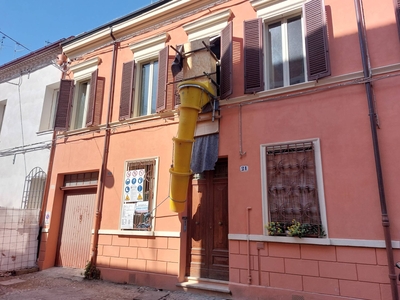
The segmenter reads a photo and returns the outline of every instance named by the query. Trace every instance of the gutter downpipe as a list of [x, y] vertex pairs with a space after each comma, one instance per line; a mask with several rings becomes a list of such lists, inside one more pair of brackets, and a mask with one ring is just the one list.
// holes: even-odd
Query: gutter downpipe
[[[40, 247], [42, 236], [42, 231], [45, 226], [45, 217], [47, 206], [50, 186], [53, 167], [54, 158], [55, 154], [56, 142], [57, 134], [55, 129], [53, 127], [51, 146], [50, 151], [49, 162], [47, 170], [46, 180], [45, 187], [41, 209], [39, 217], [39, 230], [38, 239], [37, 258], [39, 258], [40, 251]], [[62, 72], [61, 77], [61, 79], [65, 79], [66, 70], [65, 68], [60, 72]], [[58, 43], [59, 47], [61, 48], [61, 43]]]
[[[390, 284], [391, 285], [392, 299], [394, 300], [398, 300], [399, 296], [397, 286], [393, 255], [392, 242], [390, 231], [390, 227], [389, 218], [387, 210], [384, 190], [384, 186], [380, 156], [377, 132], [376, 115], [373, 99], [372, 85], [368, 80], [365, 85], [368, 103], [370, 123], [374, 151], [375, 163], [378, 185], [382, 218], [382, 224], [384, 232], [386, 250], [388, 263]], [[357, 18], [358, 32], [364, 76], [365, 79], [371, 77], [371, 70], [366, 38], [365, 25], [363, 10], [362, 0], [354, 0]]]
[[104, 140], [104, 144], [102, 161], [100, 177], [99, 192], [98, 196], [96, 213], [95, 218], [95, 224], [93, 240], [92, 249], [92, 253], [91, 262], [92, 266], [96, 266], [97, 261], [98, 247], [98, 242], [99, 236], [98, 232], [100, 228], [104, 196], [105, 183], [107, 172], [107, 164], [109, 151], [110, 133], [110, 123], [112, 110], [114, 89], [115, 73], [117, 52], [116, 50], [119, 44], [113, 35], [112, 31], [112, 27], [110, 27], [110, 35], [113, 40], [113, 46], [112, 59], [110, 79], [110, 88], [108, 102], [108, 106], [106, 123]]

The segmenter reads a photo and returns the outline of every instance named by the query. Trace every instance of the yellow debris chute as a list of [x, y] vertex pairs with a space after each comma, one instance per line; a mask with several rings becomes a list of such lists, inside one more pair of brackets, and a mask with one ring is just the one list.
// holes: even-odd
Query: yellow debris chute
[[215, 94], [213, 87], [211, 82], [204, 80], [202, 81], [188, 80], [181, 82], [178, 86], [181, 102], [179, 109], [180, 113], [178, 131], [177, 136], [173, 138], [174, 144], [174, 151], [173, 166], [169, 171], [171, 175], [170, 188], [170, 209], [175, 212], [183, 212], [185, 208], [185, 203], [187, 199], [189, 180], [192, 173], [190, 168], [192, 149], [198, 115], [204, 105], [208, 103]]

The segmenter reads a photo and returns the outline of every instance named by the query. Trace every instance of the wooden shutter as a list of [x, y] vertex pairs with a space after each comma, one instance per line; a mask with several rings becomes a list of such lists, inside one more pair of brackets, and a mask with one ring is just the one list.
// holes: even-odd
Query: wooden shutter
[[162, 111], [166, 109], [166, 92], [168, 76], [168, 58], [169, 48], [167, 45], [166, 47], [162, 49], [159, 53], [158, 60], [158, 80], [157, 95], [156, 108], [156, 112], [158, 112]]
[[122, 73], [121, 94], [120, 101], [119, 120], [124, 120], [130, 118], [132, 113], [132, 104], [134, 97], [134, 80], [135, 62], [131, 60], [130, 62], [124, 63]]
[[86, 126], [91, 126], [100, 124], [102, 105], [104, 92], [104, 88], [105, 78], [101, 77], [98, 77], [98, 69], [92, 73], [90, 84], [90, 90], [88, 108], [86, 122]]
[[306, 49], [308, 80], [316, 80], [330, 75], [330, 68], [326, 25], [324, 1], [322, 0], [312, 0], [304, 4], [305, 27], [306, 37], [305, 39]]
[[233, 93], [232, 88], [232, 78], [233, 60], [232, 37], [232, 21], [221, 31], [221, 64], [220, 95], [220, 99], [224, 99]]
[[244, 92], [247, 93], [251, 93], [258, 92], [264, 90], [263, 69], [264, 63], [263, 59], [262, 42], [262, 19], [252, 19], [254, 20], [244, 21], [244, 85], [245, 83]]
[[395, 13], [397, 26], [399, 38], [400, 40], [400, 0], [394, 0], [395, 9]]
[[54, 128], [55, 130], [64, 131], [68, 129], [70, 118], [70, 112], [72, 104], [73, 93], [74, 87], [74, 80], [61, 80], [56, 115]]

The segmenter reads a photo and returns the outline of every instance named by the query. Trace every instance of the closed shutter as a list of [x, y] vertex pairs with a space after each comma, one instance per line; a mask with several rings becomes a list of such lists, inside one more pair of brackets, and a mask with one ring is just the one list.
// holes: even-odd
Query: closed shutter
[[330, 75], [330, 68], [326, 24], [324, 2], [323, 0], [312, 0], [304, 4], [305, 25], [306, 39], [305, 38], [306, 46], [306, 54], [307, 60], [308, 80], [316, 80]]
[[90, 126], [99, 125], [100, 123], [101, 114], [104, 91], [105, 78], [101, 77], [98, 77], [98, 69], [92, 73], [90, 85], [90, 90], [88, 107], [86, 123], [86, 126]]
[[130, 62], [124, 63], [122, 73], [121, 94], [120, 101], [119, 120], [123, 120], [127, 119], [131, 117], [132, 109], [132, 104], [134, 97], [134, 78], [135, 62], [131, 60]]
[[264, 62], [263, 62], [262, 39], [262, 19], [253, 19], [255, 20], [244, 21], [244, 85], [245, 83], [244, 92], [247, 93], [252, 93], [261, 91], [264, 89], [263, 70]]
[[398, 32], [399, 38], [400, 40], [400, 0], [394, 0], [395, 8], [395, 13], [397, 25]]
[[221, 64], [220, 95], [220, 99], [224, 99], [233, 93], [232, 88], [232, 75], [233, 63], [232, 34], [232, 21], [221, 31]]
[[70, 116], [70, 112], [72, 104], [73, 93], [74, 87], [74, 80], [61, 80], [60, 85], [60, 89], [59, 93], [57, 109], [56, 113], [54, 129], [60, 131], [64, 131], [68, 129]]
[[158, 80], [157, 95], [156, 112], [158, 112], [162, 111], [166, 109], [166, 97], [167, 93], [166, 92], [168, 76], [168, 59], [169, 47], [167, 46], [159, 52], [158, 61]]

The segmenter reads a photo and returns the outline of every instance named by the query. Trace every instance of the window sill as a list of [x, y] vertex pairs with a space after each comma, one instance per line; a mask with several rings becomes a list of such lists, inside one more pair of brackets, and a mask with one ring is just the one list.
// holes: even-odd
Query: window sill
[[[296, 237], [274, 236], [257, 235], [235, 234], [229, 234], [228, 239], [232, 241], [236, 240], [243, 241], [249, 240], [253, 242], [272, 242], [292, 244], [300, 244], [323, 245], [352, 247], [380, 248], [386, 248], [385, 241], [383, 240], [369, 240], [351, 239], [329, 238], [301, 238]], [[400, 241], [394, 240], [393, 239], [392, 244], [393, 249], [400, 249]]]
[[[138, 124], [143, 123], [147, 121], [167, 119], [175, 118], [176, 114], [176, 110], [172, 110], [164, 112], [150, 115], [136, 117], [126, 119], [122, 121], [115, 121], [110, 123], [110, 127], [115, 128], [119, 127], [122, 125]], [[65, 131], [58, 131], [57, 136], [68, 136], [97, 131], [95, 132], [100, 132], [101, 130], [105, 130], [105, 124], [77, 129]]]
[[47, 135], [53, 133], [53, 129], [46, 129], [48, 130], [44, 130], [36, 132], [36, 133], [38, 136]]
[[100, 127], [102, 126], [91, 126], [93, 127], [88, 127], [77, 129], [70, 130], [66, 131], [58, 131], [57, 135], [60, 136], [67, 136], [79, 134], [88, 132], [99, 131], [102, 129], [104, 129]]
[[115, 121], [111, 123], [110, 124], [111, 127], [117, 127], [122, 124], [129, 124], [142, 123], [148, 121], [164, 119], [168, 118], [172, 118], [175, 116], [176, 112], [175, 110], [169, 110], [169, 111], [143, 116], [134, 117], [120, 121]]

